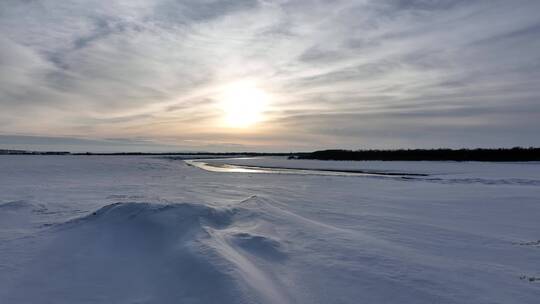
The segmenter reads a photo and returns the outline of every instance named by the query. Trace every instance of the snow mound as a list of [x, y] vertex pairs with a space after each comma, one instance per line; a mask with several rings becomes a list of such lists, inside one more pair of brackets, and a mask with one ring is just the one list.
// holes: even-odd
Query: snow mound
[[13, 239], [23, 236], [29, 233], [28, 229], [34, 226], [42, 224], [34, 222], [33, 215], [45, 215], [49, 212], [45, 205], [40, 203], [37, 203], [25, 200], [16, 200], [14, 201], [0, 202], [0, 240]]
[[272, 238], [254, 234], [243, 232], [239, 232], [232, 235], [232, 239], [235, 244], [247, 251], [252, 253], [257, 256], [265, 258], [274, 259], [279, 259], [287, 257], [283, 251], [283, 245], [278, 241]]
[[186, 203], [178, 204], [165, 204], [145, 203], [131, 202], [127, 203], [119, 202], [105, 206], [90, 214], [75, 220], [71, 221], [65, 224], [82, 224], [82, 222], [96, 222], [102, 225], [119, 224], [130, 224], [129, 219], [134, 221], [139, 225], [143, 224], [148, 226], [149, 222], [154, 226], [162, 226], [173, 225], [185, 231], [205, 225], [216, 227], [230, 224], [233, 214], [234, 216], [235, 210], [231, 209], [212, 207], [200, 204], [190, 204]]
[[0, 210], [17, 210], [30, 207], [32, 206], [28, 201], [22, 200], [19, 200], [15, 201], [9, 201], [4, 203], [0, 203]]
[[259, 225], [261, 220], [252, 210], [240, 207], [219, 207], [197, 204], [114, 203], [103, 207], [89, 215], [55, 226], [49, 230], [50, 240], [46, 250], [39, 253], [18, 286], [10, 286], [7, 298], [14, 303], [23, 303], [29, 299], [52, 298], [60, 289], [66, 294], [57, 303], [97, 302], [104, 303], [177, 303], [180, 298], [183, 303], [279, 303], [288, 302], [277, 283], [252, 261], [259, 259], [270, 261], [287, 258], [283, 246], [277, 239], [254, 233], [249, 228]]
[[0, 210], [3, 212], [7, 212], [11, 211], [14, 212], [24, 210], [30, 210], [34, 212], [41, 212], [47, 208], [42, 204], [34, 203], [33, 203], [26, 200], [18, 200], [14, 201], [9, 201], [4, 203], [0, 203]]

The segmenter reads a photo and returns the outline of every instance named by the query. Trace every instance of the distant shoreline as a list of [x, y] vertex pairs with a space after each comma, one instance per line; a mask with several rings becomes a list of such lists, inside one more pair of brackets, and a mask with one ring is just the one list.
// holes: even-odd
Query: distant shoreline
[[109, 153], [54, 151], [38, 151], [12, 150], [0, 149], [0, 155], [68, 155], [91, 156], [184, 156], [196, 158], [215, 157], [246, 157], [279, 156], [287, 157], [290, 159], [300, 159], [346, 161], [473, 161], [496, 162], [509, 162], [540, 161], [540, 148], [526, 148], [516, 147], [514, 148], [488, 149], [409, 149], [383, 150], [342, 150], [338, 149], [309, 152], [273, 153], [255, 152], [113, 152]]
[[261, 156], [288, 156], [295, 155], [298, 153], [274, 153], [252, 152], [180, 152], [112, 152], [108, 153], [102, 152], [80, 152], [58, 151], [38, 151], [16, 150], [4, 150], [0, 149], [0, 155], [79, 155], [86, 156], [84, 155], [93, 156], [216, 156], [233, 157], [246, 156], [250, 157]]
[[526, 161], [540, 161], [540, 148], [524, 148], [517, 147], [509, 149], [427, 149], [373, 150], [359, 150], [355, 151], [349, 150], [325, 150], [299, 154], [296, 158], [301, 159], [326, 160], [351, 161], [474, 161], [497, 162]]

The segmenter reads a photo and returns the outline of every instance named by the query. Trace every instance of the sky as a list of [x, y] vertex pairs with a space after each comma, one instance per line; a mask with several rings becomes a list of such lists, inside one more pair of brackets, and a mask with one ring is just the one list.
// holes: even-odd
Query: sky
[[540, 1], [427, 0], [290, 1], [248, 0], [84, 0], [68, 1], [46, 0], [1, 0], [0, 5], [0, 149], [60, 150], [110, 152], [117, 151], [307, 151], [331, 148], [358, 149], [495, 147], [540, 146]]

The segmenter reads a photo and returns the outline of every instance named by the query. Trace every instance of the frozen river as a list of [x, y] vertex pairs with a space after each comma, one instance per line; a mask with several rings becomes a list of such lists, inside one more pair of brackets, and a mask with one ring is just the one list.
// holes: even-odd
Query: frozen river
[[222, 162], [234, 162], [240, 160], [262, 161], [260, 158], [239, 158], [235, 159], [219, 159], [197, 160], [184, 160], [189, 165], [212, 172], [227, 173], [251, 173], [274, 174], [285, 174], [308, 175], [337, 176], [353, 177], [354, 176], [399, 176], [403, 177], [408, 176], [428, 176], [426, 174], [399, 172], [391, 172], [367, 170], [363, 170], [341, 169], [337, 168], [333, 169], [301, 168], [273, 167], [268, 167], [257, 165], [247, 165], [224, 163]]

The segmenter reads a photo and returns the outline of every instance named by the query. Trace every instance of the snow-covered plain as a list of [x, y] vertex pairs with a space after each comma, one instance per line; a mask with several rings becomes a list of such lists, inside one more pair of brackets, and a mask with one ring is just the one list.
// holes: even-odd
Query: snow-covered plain
[[373, 176], [328, 176], [322, 175], [208, 172], [177, 159], [136, 156], [0, 156], [0, 303], [539, 303], [540, 293], [540, 256], [540, 163], [374, 162], [325, 162], [270, 158], [211, 160], [216, 164], [295, 168], [348, 169], [431, 174], [425, 177]]

